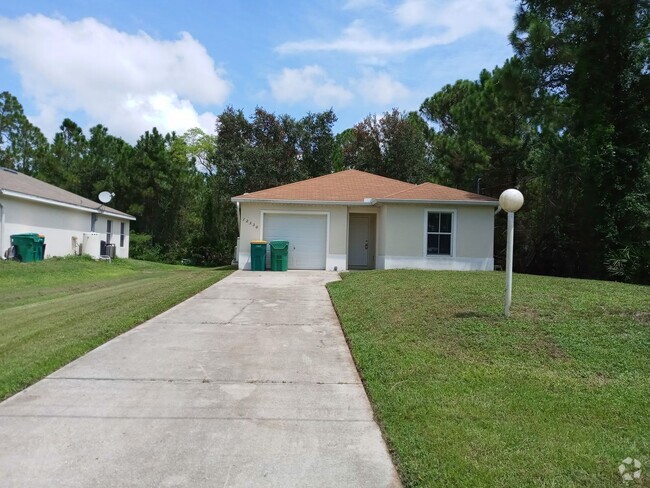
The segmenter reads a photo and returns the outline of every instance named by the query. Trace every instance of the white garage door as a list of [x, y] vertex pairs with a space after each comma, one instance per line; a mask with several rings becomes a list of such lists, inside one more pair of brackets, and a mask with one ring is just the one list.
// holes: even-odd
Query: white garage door
[[[269, 213], [264, 215], [263, 230], [263, 237], [265, 241], [278, 240], [289, 240], [289, 248], [288, 265], [289, 269], [325, 269], [326, 259], [327, 221], [326, 215], [298, 214], [275, 214]], [[269, 265], [269, 256], [267, 256], [267, 265]]]

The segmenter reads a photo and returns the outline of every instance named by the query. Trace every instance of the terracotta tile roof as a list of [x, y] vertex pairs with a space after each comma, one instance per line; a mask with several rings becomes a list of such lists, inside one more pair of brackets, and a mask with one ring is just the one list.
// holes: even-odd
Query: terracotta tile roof
[[427, 182], [405, 190], [390, 195], [380, 200], [412, 200], [435, 201], [472, 201], [497, 202], [498, 200], [494, 198], [432, 183]]
[[492, 202], [497, 200], [489, 197], [430, 183], [425, 183], [417, 185], [356, 170], [343, 171], [293, 183], [237, 196], [232, 200], [264, 200], [338, 202], [363, 202], [365, 198], [384, 200], [445, 201], [461, 201]]
[[[62, 203], [66, 204], [94, 210], [99, 210], [101, 203], [96, 202], [24, 174], [6, 168], [0, 167], [0, 193], [4, 190], [18, 193], [26, 196], [36, 197], [51, 201], [54, 203]], [[103, 205], [102, 210], [131, 219], [135, 219], [131, 215]]]
[[415, 187], [416, 185], [356, 170], [347, 170], [314, 178], [238, 196], [234, 199], [280, 200], [303, 201], [364, 202], [364, 198], [376, 198], [385, 197], [391, 194]]

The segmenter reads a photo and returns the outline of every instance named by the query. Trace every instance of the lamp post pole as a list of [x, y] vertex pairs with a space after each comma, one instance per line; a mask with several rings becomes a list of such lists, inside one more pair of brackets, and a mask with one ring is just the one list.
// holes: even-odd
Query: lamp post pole
[[506, 279], [505, 302], [504, 313], [507, 318], [510, 314], [510, 310], [512, 294], [513, 251], [514, 243], [514, 213], [520, 209], [524, 201], [523, 195], [517, 189], [508, 189], [503, 192], [499, 199], [500, 207], [504, 209], [507, 213], [507, 236], [506, 259]]
[[505, 315], [507, 318], [510, 314], [510, 310], [512, 294], [512, 282], [513, 260], [514, 230], [514, 212], [507, 212], [507, 237], [506, 260], [506, 284], [505, 307]]

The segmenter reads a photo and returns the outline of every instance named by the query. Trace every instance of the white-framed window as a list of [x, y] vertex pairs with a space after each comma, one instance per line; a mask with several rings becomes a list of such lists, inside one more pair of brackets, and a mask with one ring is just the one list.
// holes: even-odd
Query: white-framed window
[[122, 222], [120, 224], [120, 247], [124, 247], [125, 239], [125, 224], [126, 223]]
[[448, 211], [432, 211], [430, 210], [426, 212], [426, 239], [425, 243], [427, 256], [453, 256], [454, 235], [454, 212]]
[[109, 244], [111, 243], [112, 231], [112, 222], [111, 220], [107, 220], [106, 231], [106, 243]]

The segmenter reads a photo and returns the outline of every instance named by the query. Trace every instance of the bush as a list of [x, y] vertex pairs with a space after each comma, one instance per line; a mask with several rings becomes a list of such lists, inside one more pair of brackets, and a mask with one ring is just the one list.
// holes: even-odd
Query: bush
[[131, 232], [129, 236], [130, 245], [130, 249], [129, 253], [131, 258], [136, 259], [149, 261], [162, 262], [164, 261], [163, 251], [161, 246], [153, 243], [151, 235]]

